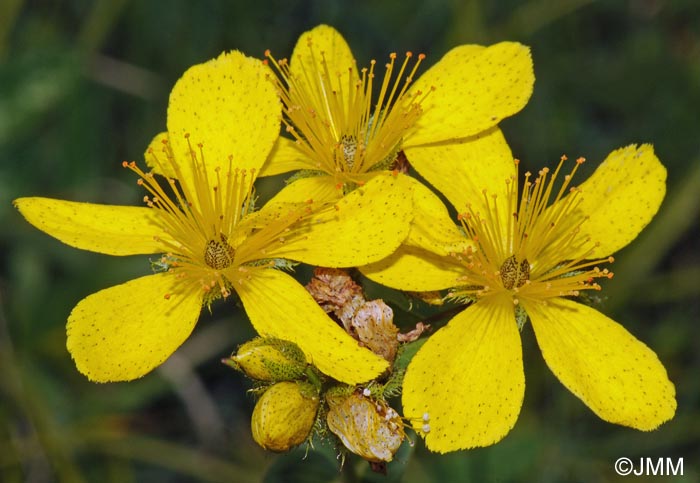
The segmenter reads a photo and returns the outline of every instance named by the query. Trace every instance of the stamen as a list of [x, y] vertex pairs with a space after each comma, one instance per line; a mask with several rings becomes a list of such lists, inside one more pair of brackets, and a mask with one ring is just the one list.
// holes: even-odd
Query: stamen
[[[143, 201], [149, 207], [159, 211], [157, 219], [164, 234], [154, 237], [168, 253], [166, 257], [168, 272], [172, 272], [182, 284], [182, 290], [197, 289], [206, 292], [205, 304], [220, 296], [227, 297], [230, 293], [231, 282], [228, 275], [229, 270], [238, 264], [236, 247], [242, 244], [248, 233], [239, 233], [238, 226], [241, 220], [254, 209], [254, 187], [255, 172], [232, 168], [232, 156], [228, 156], [228, 170], [221, 167], [207, 168], [206, 147], [201, 143], [195, 144], [191, 142], [189, 134], [185, 134], [189, 155], [189, 163], [177, 162], [168, 143], [164, 141], [162, 152], [157, 154], [152, 148], [149, 153], [154, 163], [162, 172], [175, 173], [179, 182], [166, 178], [168, 190], [151, 172], [145, 173], [133, 162], [122, 162], [123, 166], [131, 170], [139, 176], [138, 184], [146, 189], [150, 195], [144, 196]], [[255, 254], [248, 253], [248, 259], [260, 258], [265, 247], [260, 247]]]
[[274, 79], [284, 105], [286, 131], [294, 137], [300, 150], [310, 159], [309, 168], [323, 171], [335, 177], [342, 183], [358, 183], [360, 179], [358, 175], [374, 169], [387, 169], [398, 155], [401, 140], [422, 113], [421, 105], [427, 96], [418, 93], [408, 96], [408, 88], [425, 55], [420, 54], [413, 66], [409, 67], [414, 54], [407, 52], [403, 62], [396, 73], [396, 54], [392, 52], [383, 77], [376, 102], [372, 103], [372, 98], [376, 61], [372, 60], [368, 68], [363, 68], [358, 72], [350, 65], [344, 73], [331, 71], [331, 64], [325, 52], [316, 53], [311, 42], [307, 46], [311, 62], [306, 63], [302, 71], [293, 74], [286, 59], [278, 61], [267, 50], [264, 55], [277, 74]]
[[[589, 260], [598, 245], [581, 235], [581, 225], [587, 220], [580, 215], [572, 217], [581, 202], [580, 189], [568, 187], [578, 167], [586, 159], [578, 158], [569, 174], [565, 175], [558, 190], [554, 191], [554, 185], [567, 158], [565, 154], [552, 174], [548, 168], [541, 169], [533, 182], [530, 172], [526, 173], [521, 193], [518, 188], [517, 176], [506, 180], [506, 212], [499, 211], [496, 196], [483, 192], [485, 211], [482, 215], [469, 205], [466, 212], [457, 216], [467, 237], [475, 242], [476, 249], [470, 248], [459, 254], [452, 254], [465, 268], [467, 274], [461, 278], [464, 286], [453, 289], [449, 296], [458, 299], [485, 296], [493, 292], [511, 291], [513, 303], [517, 306], [522, 298], [543, 300], [557, 296], [576, 296], [583, 290], [601, 290], [600, 286], [594, 280], [598, 278], [610, 278], [614, 275], [609, 270], [597, 268], [602, 263], [612, 263], [612, 257]], [[520, 161], [515, 160], [516, 169]]]

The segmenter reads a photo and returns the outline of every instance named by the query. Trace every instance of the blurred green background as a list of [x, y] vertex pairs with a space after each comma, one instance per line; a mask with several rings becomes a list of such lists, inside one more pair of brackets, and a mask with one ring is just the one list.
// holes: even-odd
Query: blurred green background
[[[1, 0], [0, 5], [0, 481], [5, 482], [118, 482], [255, 481], [280, 482], [371, 481], [441, 482], [464, 481], [622, 481], [612, 467], [618, 457], [684, 457], [684, 476], [668, 480], [700, 482], [700, 309], [700, 269], [698, 217], [700, 184], [700, 3], [695, 0], [529, 1], [412, 0], [343, 2], [339, 0], [173, 1]], [[254, 400], [245, 394], [250, 384], [218, 361], [253, 334], [243, 312], [229, 304], [218, 304], [211, 315], [204, 313], [191, 339], [159, 370], [133, 383], [94, 385], [77, 372], [65, 348], [65, 321], [73, 306], [85, 295], [148, 272], [147, 257], [114, 258], [72, 249], [30, 227], [11, 205], [12, 198], [33, 195], [106, 203], [138, 204], [141, 196], [132, 175], [120, 167], [122, 159], [139, 160], [152, 136], [163, 129], [169, 89], [189, 66], [217, 56], [222, 50], [237, 49], [260, 58], [267, 47], [279, 58], [290, 54], [298, 34], [320, 23], [330, 23], [344, 34], [361, 65], [394, 51], [426, 52], [429, 66], [454, 45], [515, 40], [531, 45], [537, 79], [532, 99], [523, 112], [501, 124], [516, 156], [530, 169], [555, 163], [562, 153], [589, 158], [582, 179], [613, 149], [635, 142], [651, 142], [668, 170], [668, 194], [659, 214], [637, 240], [617, 256], [614, 280], [605, 287], [601, 308], [656, 351], [677, 387], [678, 411], [674, 420], [649, 434], [604, 423], [561, 385], [543, 363], [529, 326], [522, 332], [527, 386], [523, 410], [513, 431], [496, 446], [446, 455], [429, 454], [420, 443], [402, 448], [387, 477], [370, 474], [367, 463], [350, 458], [341, 474], [332, 448], [320, 445], [305, 457], [303, 449], [281, 456], [264, 452], [251, 441], [249, 420]], [[407, 327], [429, 314], [424, 305], [409, 306], [406, 296], [369, 287], [372, 296], [383, 296], [398, 310], [397, 322]], [[299, 278], [306, 284], [310, 270], [301, 268]]]

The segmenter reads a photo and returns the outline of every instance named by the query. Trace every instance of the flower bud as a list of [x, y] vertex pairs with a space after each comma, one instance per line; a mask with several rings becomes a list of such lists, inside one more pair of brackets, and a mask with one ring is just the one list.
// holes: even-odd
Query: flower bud
[[284, 452], [305, 441], [314, 425], [319, 404], [318, 394], [311, 384], [286, 381], [275, 384], [265, 391], [255, 406], [252, 416], [251, 423], [252, 434], [255, 441], [265, 449], [277, 452]]
[[294, 380], [299, 378], [304, 374], [306, 367], [306, 359], [300, 348], [292, 342], [279, 339], [258, 337], [240, 346], [236, 354], [227, 359], [223, 359], [224, 363], [240, 370], [248, 376], [254, 379], [273, 382]]
[[330, 409], [327, 415], [327, 421], [329, 429], [340, 438], [347, 449], [371, 462], [390, 462], [405, 438], [402, 421], [398, 413], [385, 402], [380, 400], [374, 400], [356, 392], [348, 396], [332, 396], [327, 398]]

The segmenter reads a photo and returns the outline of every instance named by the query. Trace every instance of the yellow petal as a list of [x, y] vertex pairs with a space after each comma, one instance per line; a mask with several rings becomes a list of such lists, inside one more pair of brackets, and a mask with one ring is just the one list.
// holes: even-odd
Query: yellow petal
[[414, 178], [406, 177], [410, 182], [413, 188], [413, 197], [414, 215], [405, 244], [416, 247], [425, 249], [441, 255], [462, 251], [473, 244], [457, 226], [455, 222], [450, 216], [444, 204], [435, 194]]
[[465, 237], [451, 218], [441, 200], [431, 191], [416, 180], [408, 177], [413, 188], [413, 218], [408, 236], [404, 242], [393, 254], [378, 262], [360, 267], [360, 271], [367, 277], [377, 282], [397, 289], [421, 292], [451, 288], [462, 284], [460, 278], [464, 276], [464, 270], [449, 254], [465, 250], [472, 242]]
[[360, 271], [367, 277], [376, 282], [399, 290], [423, 292], [447, 289], [465, 284], [462, 280], [466, 272], [463, 267], [457, 263], [455, 259], [449, 256], [439, 255], [419, 248], [406, 245], [402, 245], [391, 255], [377, 262], [360, 267]]
[[[170, 274], [163, 273], [143, 277], [98, 292], [87, 297], [77, 304], [69, 316], [67, 327], [67, 347], [73, 358], [79, 371], [93, 381], [103, 382], [132, 380], [143, 376], [161, 364], [187, 339], [194, 327], [202, 306], [202, 296], [182, 293], [176, 278]], [[165, 294], [172, 294], [169, 298], [165, 299]]]
[[[309, 94], [319, 97], [313, 105], [320, 106], [326, 105], [321, 101], [332, 90], [348, 89], [347, 72], [352, 69], [353, 80], [352, 87], [359, 79], [356, 63], [348, 44], [339, 32], [327, 25], [320, 25], [302, 34], [297, 41], [292, 55], [290, 68], [295, 81]], [[322, 92], [315, 86], [319, 79], [311, 79], [312, 83], [307, 81], [309, 75], [316, 72], [324, 72], [328, 69], [330, 86], [326, 86], [326, 93]], [[324, 58], [327, 66], [321, 66]]]
[[278, 192], [266, 205], [280, 203], [293, 203], [306, 202], [311, 200], [316, 204], [322, 204], [328, 202], [339, 200], [343, 195], [342, 190], [337, 188], [334, 179], [330, 176], [324, 175], [298, 179], [290, 183]]
[[436, 64], [419, 78], [411, 90], [429, 93], [422, 106], [424, 111], [411, 133], [405, 140], [404, 147], [409, 147], [471, 136], [496, 125], [503, 119], [520, 111], [530, 98], [535, 80], [529, 48], [515, 42], [504, 42], [485, 48], [469, 45], [459, 46], [451, 50]]
[[155, 236], [166, 236], [157, 223], [157, 211], [149, 208], [105, 205], [59, 200], [38, 197], [18, 198], [13, 202], [28, 222], [40, 230], [69, 245], [81, 249], [112, 255], [124, 255], [151, 254], [165, 251], [162, 243], [156, 242]]
[[235, 282], [236, 289], [253, 326], [261, 336], [275, 337], [293, 342], [302, 349], [311, 363], [324, 373], [340, 381], [350, 384], [360, 383], [374, 378], [388, 367], [384, 359], [363, 348], [323, 311], [306, 290], [290, 276], [277, 270], [257, 268], [251, 271], [249, 277]]
[[412, 216], [412, 184], [403, 176], [394, 176], [389, 173], [382, 173], [332, 205], [306, 218], [288, 238], [284, 243], [273, 248], [268, 252], [270, 257], [291, 259], [318, 266], [333, 267], [349, 267], [363, 265], [377, 261], [394, 252], [407, 236]]
[[[322, 175], [299, 179], [291, 183], [281, 190], [259, 210], [249, 214], [242, 219], [237, 226], [234, 237], [230, 240], [234, 248], [242, 246], [243, 250], [238, 251], [238, 260], [242, 263], [262, 258], [269, 258], [278, 252], [269, 249], [269, 236], [262, 229], [274, 229], [276, 224], [280, 223], [291, 213], [301, 210], [310, 209], [312, 205], [323, 206], [328, 203], [337, 201], [343, 195], [342, 190], [335, 188], [333, 177]], [[259, 249], [264, 246], [266, 251], [264, 256], [260, 256]], [[287, 247], [282, 247], [285, 251]], [[309, 204], [310, 199], [313, 203]], [[278, 239], [275, 235], [274, 240]]]
[[155, 173], [171, 178], [177, 178], [177, 175], [172, 166], [168, 161], [169, 151], [168, 145], [169, 141], [168, 132], [161, 132], [154, 137], [145, 151], [144, 156], [147, 166]]
[[189, 141], [198, 158], [202, 157], [198, 144], [202, 143], [203, 156], [210, 178], [215, 179], [214, 170], [218, 167], [228, 173], [230, 157], [234, 168], [260, 171], [278, 135], [281, 118], [281, 107], [272, 82], [268, 80], [269, 70], [261, 61], [248, 57], [237, 51], [221, 54], [218, 58], [192, 67], [178, 80], [170, 95], [167, 124], [170, 144], [185, 178], [191, 177], [190, 145], [184, 135], [189, 134]]
[[[418, 352], [409, 365], [404, 381], [403, 398], [404, 416], [412, 421], [414, 429], [425, 437], [426, 445], [429, 449], [440, 453], [489, 445], [501, 440], [515, 424], [522, 404], [525, 388], [520, 337], [514, 317], [512, 301], [507, 297], [495, 299], [483, 299], [456, 316], [444, 327], [431, 336]], [[429, 424], [429, 432], [425, 432], [423, 426]]]
[[547, 364], [563, 384], [605, 421], [648, 431], [673, 418], [676, 409], [675, 388], [669, 380], [665, 369], [654, 352], [633, 336], [620, 325], [592, 308], [564, 299], [552, 299], [547, 305], [522, 301], [532, 323], [538, 343]]
[[464, 274], [464, 269], [448, 254], [462, 251], [472, 244], [451, 219], [442, 201], [428, 189], [415, 179], [406, 176], [413, 188], [413, 197], [414, 215], [408, 235], [402, 246], [390, 256], [378, 262], [363, 266], [359, 269], [369, 278], [379, 283], [398, 289], [412, 291], [429, 291], [447, 289], [461, 284], [460, 279]]
[[312, 164], [311, 160], [302, 153], [297, 147], [295, 142], [286, 138], [279, 136], [271, 152], [262, 168], [258, 176], [270, 176], [303, 169], [319, 169]]
[[466, 206], [470, 203], [483, 213], [486, 208], [483, 191], [488, 190], [489, 196], [496, 194], [500, 206], [505, 206], [506, 180], [515, 175], [516, 171], [511, 151], [499, 128], [494, 128], [486, 132], [449, 144], [437, 145], [406, 149], [405, 153], [409, 161], [416, 171], [447, 198], [460, 213], [466, 211]]
[[581, 227], [581, 238], [588, 238], [600, 244], [588, 258], [607, 257], [631, 242], [651, 220], [658, 210], [665, 195], [666, 170], [655, 155], [651, 145], [645, 144], [640, 146], [632, 145], [613, 151], [597, 169], [590, 178], [580, 185], [582, 201], [575, 212], [570, 216], [569, 222], [575, 224], [588, 217]]

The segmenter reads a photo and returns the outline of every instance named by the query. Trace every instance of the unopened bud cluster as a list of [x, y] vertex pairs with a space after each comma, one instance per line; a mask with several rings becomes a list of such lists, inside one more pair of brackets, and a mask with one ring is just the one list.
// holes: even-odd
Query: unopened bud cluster
[[304, 354], [295, 343], [278, 339], [258, 337], [241, 345], [236, 353], [222, 362], [242, 372], [249, 377], [255, 380], [262, 394], [256, 404], [251, 419], [251, 429], [254, 440], [265, 449], [277, 452], [287, 451], [308, 439], [316, 420], [320, 401], [318, 387], [306, 380], [308, 376], [315, 380], [313, 373], [314, 369], [307, 364]]
[[344, 449], [369, 461], [374, 469], [382, 467], [374, 465], [391, 461], [405, 439], [404, 424], [397, 411], [390, 406], [386, 399], [399, 394], [402, 384], [404, 369], [397, 356], [401, 349], [400, 343], [415, 341], [429, 326], [418, 322], [415, 329], [406, 334], [401, 334], [394, 323], [392, 309], [380, 299], [367, 301], [361, 288], [344, 270], [325, 268], [316, 268], [312, 279], [306, 288], [316, 301], [326, 312], [335, 316], [344, 329], [361, 344], [391, 363], [392, 367], [388, 373], [360, 387], [352, 387], [338, 384], [330, 388], [324, 395], [326, 411], [325, 422], [328, 428], [338, 439]]
[[406, 361], [400, 361], [401, 343], [415, 341], [429, 326], [419, 323], [414, 330], [402, 335], [393, 322], [393, 310], [381, 300], [366, 300], [361, 288], [342, 270], [317, 268], [307, 289], [321, 307], [334, 316], [340, 325], [361, 344], [391, 363], [391, 368], [381, 376], [360, 386], [351, 386], [331, 379], [319, 373], [313, 365], [308, 363], [303, 351], [293, 342], [274, 338], [259, 337], [241, 345], [235, 354], [222, 361], [255, 381], [254, 393], [260, 394], [252, 415], [251, 426], [253, 439], [266, 450], [284, 452], [305, 442], [310, 443], [314, 435], [323, 438], [332, 438], [343, 458], [349, 451], [369, 461], [374, 469], [392, 460], [406, 437], [402, 419], [386, 400], [400, 393]]

